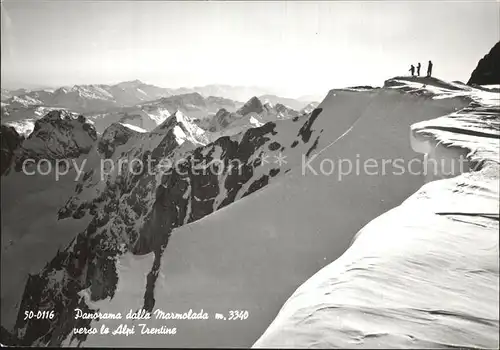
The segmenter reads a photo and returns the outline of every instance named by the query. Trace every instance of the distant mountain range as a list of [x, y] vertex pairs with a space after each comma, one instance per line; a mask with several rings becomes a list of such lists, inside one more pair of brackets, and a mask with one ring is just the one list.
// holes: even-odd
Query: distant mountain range
[[[260, 96], [258, 100], [280, 108], [290, 109], [299, 112], [309, 104], [317, 105], [319, 101], [306, 100], [302, 101], [270, 94], [260, 88], [223, 85], [209, 85], [201, 87], [172, 89], [159, 87], [134, 80], [111, 85], [75, 85], [71, 87], [62, 87], [55, 89], [31, 90], [24, 89], [12, 90], [2, 89], [2, 107], [1, 112], [2, 122], [14, 127], [20, 135], [28, 136], [34, 128], [35, 121], [53, 110], [60, 109], [75, 113], [84, 115], [94, 122], [97, 132], [101, 133], [114, 122], [123, 121], [150, 131], [161, 123], [170, 115], [178, 110], [189, 116], [200, 120], [214, 116], [221, 109], [230, 113], [234, 112], [245, 104], [241, 102]], [[308, 112], [312, 111], [309, 105]]]
[[171, 115], [178, 111], [194, 118], [206, 118], [216, 113], [219, 109], [226, 109], [235, 111], [242, 103], [219, 97], [210, 96], [205, 98], [197, 92], [166, 97], [153, 101], [138, 104], [134, 106], [114, 109], [101, 113], [87, 114], [88, 118], [93, 121], [98, 132], [101, 133], [110, 125], [115, 122], [121, 122], [136, 126], [148, 131], [152, 130], [167, 119]]
[[[112, 85], [98, 84], [66, 86], [52, 89], [20, 89], [12, 90], [1, 88], [1, 100], [6, 103], [19, 106], [42, 105], [62, 107], [85, 112], [102, 110], [114, 106], [130, 106], [145, 101], [155, 100], [159, 98], [196, 92], [205, 97], [211, 96], [222, 97], [238, 101], [245, 101], [254, 96], [261, 96], [276, 104], [276, 99], [283, 99], [268, 89], [259, 87], [236, 86], [215, 84], [203, 86], [174, 88], [163, 88], [137, 80], [133, 80]], [[325, 96], [315, 95], [307, 95], [295, 99], [287, 98], [291, 108], [300, 109], [297, 105], [297, 101], [302, 102], [321, 101]]]
[[134, 81], [124, 82], [114, 85], [75, 85], [71, 87], [61, 87], [55, 90], [46, 89], [42, 90], [26, 91], [17, 90], [13, 92], [2, 90], [2, 100], [12, 108], [26, 108], [30, 106], [46, 106], [67, 108], [76, 112], [95, 112], [104, 110], [115, 107], [131, 106], [141, 102], [153, 100], [172, 95], [171, 90], [162, 88], [136, 80]]

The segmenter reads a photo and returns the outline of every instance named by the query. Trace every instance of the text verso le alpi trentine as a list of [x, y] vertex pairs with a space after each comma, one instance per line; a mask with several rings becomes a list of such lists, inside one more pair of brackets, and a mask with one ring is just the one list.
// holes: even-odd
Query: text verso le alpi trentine
[[[226, 313], [215, 313], [211, 315], [202, 309], [198, 312], [195, 312], [191, 309], [185, 313], [165, 312], [160, 309], [156, 309], [151, 313], [145, 310], [140, 309], [135, 312], [131, 309], [123, 318], [123, 313], [103, 313], [99, 312], [91, 313], [86, 313], [78, 308], [75, 311], [74, 319], [87, 319], [99, 321], [104, 320], [120, 320], [125, 318], [127, 320], [149, 320], [153, 319], [158, 320], [209, 320], [212, 316], [215, 320], [226, 321], [243, 321], [249, 318], [249, 312], [246, 310], [230, 310]], [[145, 323], [139, 323], [137, 333], [135, 325], [121, 324], [112, 328], [103, 323], [100, 328], [94, 327], [82, 327], [73, 329], [73, 334], [84, 334], [125, 335], [127, 336], [136, 334], [151, 335], [175, 335], [177, 332], [177, 327], [167, 327], [162, 325], [161, 327], [150, 327]], [[35, 319], [53, 319], [55, 315], [54, 311], [25, 311], [25, 315], [24, 320]]]

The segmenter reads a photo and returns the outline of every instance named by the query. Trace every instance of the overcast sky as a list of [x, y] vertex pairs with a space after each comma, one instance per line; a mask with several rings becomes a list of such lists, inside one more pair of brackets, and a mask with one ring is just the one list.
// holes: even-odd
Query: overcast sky
[[295, 96], [312, 93], [322, 93], [332, 88], [353, 85], [381, 85], [386, 78], [407, 73], [411, 63], [433, 61], [435, 74], [438, 78], [466, 81], [479, 60], [500, 38], [500, 2], [459, 2], [401, 1], [297, 2], [241, 2], [91, 1], [49, 1], [3, 0], [2, 7], [2, 86], [38, 85], [53, 86], [92, 83], [109, 83], [136, 79], [166, 87], [174, 87], [213, 84], [251, 85], [277, 88], [282, 95]]

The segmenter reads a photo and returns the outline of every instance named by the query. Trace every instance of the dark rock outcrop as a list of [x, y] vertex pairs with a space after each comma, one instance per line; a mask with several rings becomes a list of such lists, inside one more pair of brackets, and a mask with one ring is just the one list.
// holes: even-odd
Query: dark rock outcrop
[[487, 54], [479, 61], [477, 66], [472, 73], [470, 78], [467, 84], [472, 85], [474, 84], [479, 85], [500, 84], [500, 41], [493, 46], [493, 47], [488, 54]]

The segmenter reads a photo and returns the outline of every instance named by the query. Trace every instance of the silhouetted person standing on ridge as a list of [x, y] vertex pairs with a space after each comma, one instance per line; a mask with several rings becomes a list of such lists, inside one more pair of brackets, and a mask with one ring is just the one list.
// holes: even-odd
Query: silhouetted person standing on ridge
[[417, 65], [416, 70], [417, 68], [417, 76], [420, 76], [420, 70], [421, 66], [420, 61]]
[[432, 71], [433, 65], [431, 61], [429, 59], [427, 73], [427, 77], [431, 77], [432, 73]]
[[414, 65], [411, 65], [411, 68], [408, 70], [411, 72], [411, 76], [413, 77], [415, 72], [415, 68]]

